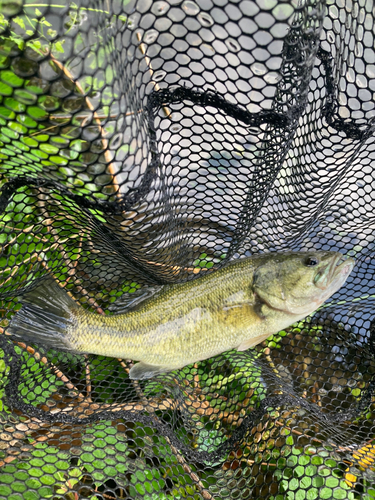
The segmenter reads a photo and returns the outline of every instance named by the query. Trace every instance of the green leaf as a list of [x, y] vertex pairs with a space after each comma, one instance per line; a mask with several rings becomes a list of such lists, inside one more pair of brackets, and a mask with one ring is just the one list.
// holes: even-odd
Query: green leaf
[[50, 24], [44, 17], [40, 20], [41, 24], [42, 24], [49, 27], [50, 26], [52, 26], [51, 22]]
[[21, 78], [16, 75], [13, 71], [5, 70], [1, 72], [1, 80], [9, 84], [14, 87], [21, 87], [24, 83], [24, 79]]
[[25, 24], [22, 18], [18, 17], [14, 17], [16, 18], [13, 18], [13, 22], [14, 22], [20, 26], [21, 28], [25, 30]]
[[0, 82], [0, 95], [9, 96], [11, 96], [13, 92], [13, 91], [12, 87], [9, 86], [2, 82]]
[[55, 43], [53, 46], [54, 50], [58, 51], [56, 52], [64, 53], [63, 42], [64, 44], [65, 40], [60, 41]]

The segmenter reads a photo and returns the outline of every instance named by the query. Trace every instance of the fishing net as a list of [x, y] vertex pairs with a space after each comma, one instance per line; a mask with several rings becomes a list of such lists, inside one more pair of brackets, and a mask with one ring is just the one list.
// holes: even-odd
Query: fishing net
[[[373, 0], [300, 1], [254, 0], [118, 0], [36, 3], [31, 0], [0, 0], [0, 266], [1, 333], [0, 338], [0, 499], [146, 499], [151, 500], [194, 499], [375, 499], [375, 346], [373, 261], [375, 192], [374, 96], [375, 88], [374, 12]], [[356, 265], [345, 285], [317, 313], [245, 352], [233, 351], [142, 382], [129, 379], [132, 360], [73, 354], [14, 338], [6, 333], [13, 314], [20, 309], [22, 295], [50, 275], [83, 307], [102, 315], [120, 312], [160, 285], [199, 279], [233, 259], [265, 251], [336, 250], [355, 257]]]

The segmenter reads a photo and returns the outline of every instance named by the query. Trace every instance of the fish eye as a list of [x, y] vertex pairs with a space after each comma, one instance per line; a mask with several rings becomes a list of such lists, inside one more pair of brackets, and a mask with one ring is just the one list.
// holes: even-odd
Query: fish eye
[[319, 260], [315, 257], [308, 256], [310, 257], [306, 257], [304, 261], [304, 264], [309, 267], [313, 267], [319, 264]]

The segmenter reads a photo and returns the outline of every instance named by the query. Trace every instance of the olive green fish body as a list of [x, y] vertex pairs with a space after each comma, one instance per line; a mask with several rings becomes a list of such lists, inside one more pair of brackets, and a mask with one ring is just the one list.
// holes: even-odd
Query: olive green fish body
[[[82, 309], [79, 318], [78, 327], [72, 334], [71, 343], [85, 353], [89, 344], [93, 353], [122, 358], [139, 359], [151, 365], [164, 366], [173, 369], [210, 357], [230, 349], [237, 348], [246, 340], [267, 337], [297, 320], [297, 316], [290, 313], [277, 313], [277, 325], [272, 314], [264, 317], [260, 314], [261, 307], [248, 285], [254, 269], [253, 260], [245, 259], [235, 268], [228, 266], [204, 279], [167, 287], [157, 298], [148, 300], [139, 310], [115, 316], [97, 316]], [[92, 344], [91, 332], [95, 329], [97, 334], [95, 348]], [[98, 330], [98, 319], [101, 325]]]
[[354, 262], [351, 258], [342, 262], [342, 255], [335, 252], [316, 252], [308, 253], [297, 252], [280, 254], [267, 254], [237, 260], [220, 269], [201, 278], [181, 284], [165, 286], [161, 292], [143, 302], [135, 309], [122, 314], [111, 316], [100, 315], [87, 311], [80, 307], [55, 283], [48, 280], [23, 298], [23, 307], [12, 320], [9, 333], [43, 342], [49, 345], [74, 351], [142, 361], [132, 367], [130, 374], [131, 378], [146, 378], [208, 358], [233, 348], [244, 350], [259, 343], [264, 339], [310, 314], [341, 286], [352, 269]]

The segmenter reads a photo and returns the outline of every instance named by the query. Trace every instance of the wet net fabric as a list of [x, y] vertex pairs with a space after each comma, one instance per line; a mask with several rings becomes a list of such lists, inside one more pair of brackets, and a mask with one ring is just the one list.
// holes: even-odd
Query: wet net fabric
[[[251, 499], [294, 500], [375, 498], [375, 355], [373, 234], [375, 225], [374, 122], [375, 61], [373, 1], [202, 0], [70, 2], [35, 3], [28, 0], [0, 0], [0, 310], [0, 499], [149, 499]], [[142, 382], [128, 379], [132, 361], [91, 355], [79, 356], [14, 339], [6, 331], [24, 292], [51, 275], [83, 306], [99, 314], [114, 314], [156, 286], [197, 279], [236, 258], [261, 252], [310, 249], [335, 250], [355, 257], [356, 265], [345, 285], [315, 314], [246, 352], [233, 351]]]

